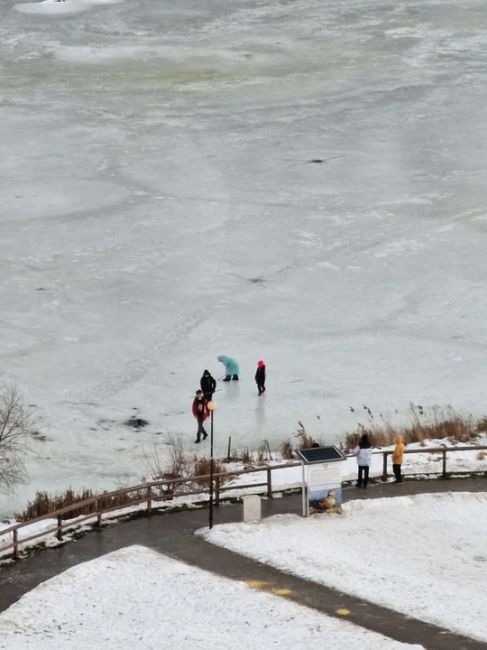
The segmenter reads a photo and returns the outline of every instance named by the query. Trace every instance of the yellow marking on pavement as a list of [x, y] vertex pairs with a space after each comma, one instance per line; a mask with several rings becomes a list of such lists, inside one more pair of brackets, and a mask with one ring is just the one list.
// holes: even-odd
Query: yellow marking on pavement
[[290, 589], [277, 587], [272, 585], [272, 583], [265, 581], [252, 579], [246, 581], [247, 586], [251, 588], [266, 591], [274, 595], [279, 596], [289, 596], [293, 593]]
[[288, 596], [293, 592], [289, 589], [283, 588], [272, 588], [271, 591], [274, 595], [283, 596]]
[[267, 582], [259, 580], [247, 580], [246, 583], [249, 587], [257, 589], [263, 589], [268, 587], [269, 586]]
[[345, 608], [340, 608], [336, 610], [336, 613], [341, 616], [347, 616], [351, 613], [350, 610], [349, 610]]

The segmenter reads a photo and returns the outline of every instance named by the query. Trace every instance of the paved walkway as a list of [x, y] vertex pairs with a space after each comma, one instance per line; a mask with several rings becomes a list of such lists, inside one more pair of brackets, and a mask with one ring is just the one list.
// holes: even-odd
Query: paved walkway
[[[77, 564], [133, 544], [140, 544], [154, 549], [166, 555], [228, 578], [245, 582], [250, 587], [266, 591], [338, 618], [344, 618], [358, 625], [402, 642], [419, 644], [428, 650], [486, 650], [487, 644], [454, 634], [445, 629], [426, 623], [311, 581], [287, 574], [271, 567], [222, 548], [209, 544], [192, 533], [208, 524], [208, 511], [203, 509], [173, 513], [161, 513], [111, 525], [99, 530], [95, 529], [79, 539], [55, 548], [35, 551], [28, 559], [0, 568], [0, 611], [5, 609], [40, 583]], [[407, 481], [400, 486], [379, 484], [370, 486], [366, 491], [353, 488], [344, 488], [344, 500], [448, 491], [487, 491], [487, 478], [416, 481]], [[301, 495], [292, 495], [277, 499], [263, 500], [263, 516], [284, 513], [301, 513]], [[215, 508], [214, 524], [241, 521], [243, 508], [239, 503]]]

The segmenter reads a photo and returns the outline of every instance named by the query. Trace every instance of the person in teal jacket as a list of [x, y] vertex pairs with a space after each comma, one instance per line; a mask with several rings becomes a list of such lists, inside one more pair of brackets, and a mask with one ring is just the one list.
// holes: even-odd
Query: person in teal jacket
[[238, 362], [233, 358], [225, 355], [217, 356], [217, 360], [223, 364], [225, 368], [225, 377], [222, 381], [230, 381], [231, 379], [235, 380], [239, 380], [239, 375], [238, 377], [240, 371]]

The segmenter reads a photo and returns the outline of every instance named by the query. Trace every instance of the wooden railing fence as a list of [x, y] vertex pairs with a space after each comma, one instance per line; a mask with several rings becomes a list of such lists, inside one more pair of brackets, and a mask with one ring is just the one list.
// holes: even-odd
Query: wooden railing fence
[[[1, 537], [10, 536], [12, 540], [0, 545], [0, 555], [12, 548], [12, 556], [16, 561], [19, 557], [19, 545], [53, 534], [61, 541], [65, 532], [91, 519], [95, 520], [94, 525], [100, 528], [103, 514], [130, 507], [145, 502], [147, 512], [151, 513], [154, 502], [171, 500], [177, 497], [210, 493], [208, 488], [199, 487], [210, 480], [210, 474], [195, 477], [175, 478], [153, 481], [98, 495], [35, 518], [29, 521], [17, 523], [0, 531]], [[213, 474], [214, 484], [213, 489], [215, 506], [219, 506], [221, 493], [224, 491], [248, 489], [253, 491], [264, 486], [266, 497], [273, 498], [272, 471], [300, 466], [301, 462], [295, 461], [279, 465], [262, 467]], [[404, 454], [441, 454], [442, 472], [435, 471], [430, 473], [447, 479], [447, 452], [469, 451], [478, 453], [487, 450], [487, 446], [478, 446], [472, 447], [464, 446], [450, 447], [443, 446], [435, 448], [406, 449]], [[257, 472], [266, 472], [266, 481], [239, 485], [224, 485], [222, 481]], [[19, 534], [24, 528], [48, 519], [56, 519], [56, 525], [32, 533], [25, 537], [20, 538]], [[383, 456], [382, 481], [388, 481], [388, 457], [392, 455], [392, 450], [373, 452]], [[70, 519], [66, 516], [83, 510], [88, 512]], [[455, 474], [471, 474], [471, 471], [455, 471]], [[116, 500], [123, 496], [126, 500], [122, 505]], [[177, 487], [189, 486], [190, 489], [177, 490]], [[195, 483], [199, 488], [194, 489]], [[282, 485], [278, 490], [283, 490]]]
[[[442, 468], [440, 474], [442, 478], [447, 478], [449, 474], [447, 471], [447, 452], [454, 452], [467, 451], [479, 453], [487, 450], [487, 445], [471, 446], [463, 446], [447, 447], [446, 445], [442, 445], [435, 448], [428, 447], [413, 449], [405, 449], [403, 454], [438, 454], [441, 456]], [[392, 449], [384, 451], [377, 451], [376, 454], [382, 454], [383, 460], [382, 481], [386, 481], [389, 475], [388, 470], [388, 457], [392, 456], [393, 450]], [[473, 471], [457, 471], [456, 469], [455, 474], [471, 474]], [[421, 474], [432, 474], [437, 475], [440, 473], [434, 470], [430, 472], [421, 472]], [[403, 476], [408, 474], [403, 472]]]

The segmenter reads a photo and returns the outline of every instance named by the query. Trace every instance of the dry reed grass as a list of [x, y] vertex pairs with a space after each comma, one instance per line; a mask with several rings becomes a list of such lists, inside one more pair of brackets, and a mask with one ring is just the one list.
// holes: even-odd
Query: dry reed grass
[[305, 449], [313, 447], [316, 444], [313, 438], [307, 433], [303, 424], [300, 420], [299, 420], [297, 429], [294, 435], [298, 440], [298, 445], [297, 445], [299, 449]]
[[411, 403], [409, 409], [409, 423], [403, 426], [393, 425], [380, 414], [377, 421], [371, 410], [366, 406], [362, 406], [366, 419], [366, 424], [358, 423], [356, 431], [350, 433], [346, 433], [343, 446], [348, 449], [357, 445], [362, 434], [367, 433], [374, 447], [384, 447], [393, 444], [395, 436], [399, 435], [403, 436], [405, 444], [416, 443], [424, 445], [426, 440], [437, 439], [447, 439], [451, 444], [471, 442], [475, 440], [481, 432], [487, 430], [487, 418], [476, 420], [473, 416], [463, 417], [459, 415], [450, 407], [443, 408], [437, 407], [426, 409], [419, 405], [415, 405]]
[[[362, 434], [367, 433], [374, 447], [384, 447], [392, 445], [395, 435], [401, 434], [406, 444], [415, 443], [425, 444], [428, 439], [447, 439], [451, 444], [472, 442], [482, 433], [487, 433], [487, 417], [476, 419], [471, 416], [462, 418], [450, 407], [442, 409], [438, 407], [428, 409], [410, 403], [410, 422], [403, 426], [392, 425], [381, 415], [376, 419], [370, 408], [364, 405], [363, 410], [366, 419], [365, 423], [358, 423], [355, 431], [346, 433], [344, 440], [339, 446], [343, 449], [349, 449], [356, 446]], [[169, 482], [160, 487], [161, 494], [168, 497], [174, 494], [176, 487], [180, 486], [181, 490], [192, 489], [196, 486], [209, 487], [209, 479], [198, 480], [198, 476], [210, 475], [210, 458], [193, 456], [192, 462], [187, 460], [183, 443], [179, 436], [170, 440], [170, 459], [166, 467], [162, 463], [156, 448], [151, 458], [146, 457], [149, 466], [151, 481], [164, 480]], [[20, 521], [28, 521], [35, 518], [97, 496], [99, 507], [108, 508], [123, 507], [146, 495], [135, 491], [110, 497], [108, 492], [96, 495], [90, 490], [84, 489], [79, 492], [69, 489], [59, 494], [50, 494], [44, 491], [38, 491], [34, 499], [28, 503], [25, 510], [15, 517]], [[232, 452], [232, 459], [250, 467], [254, 462], [264, 465], [271, 450], [267, 442], [257, 450], [255, 458], [253, 452], [247, 448]], [[309, 448], [316, 444], [300, 420], [294, 436], [298, 441], [297, 448]], [[282, 460], [291, 460], [295, 458], [292, 442], [288, 439], [282, 442], [279, 449]], [[63, 517], [69, 519], [95, 511], [95, 503], [79, 508], [75, 508]], [[225, 472], [224, 462], [215, 458], [213, 469], [215, 474]], [[181, 485], [175, 481], [182, 478], [193, 478], [192, 485]], [[487, 458], [486, 452], [480, 451], [477, 455], [478, 461]]]
[[294, 458], [294, 453], [293, 449], [292, 444], [289, 440], [284, 440], [281, 444], [279, 448], [280, 453], [283, 460], [293, 460]]
[[[76, 504], [96, 497], [98, 509], [105, 509], [121, 507], [128, 505], [145, 496], [145, 491], [140, 491], [136, 490], [121, 494], [110, 495], [110, 493], [95, 494], [90, 490], [84, 489], [78, 492], [68, 488], [65, 492], [53, 494], [50, 494], [44, 491], [37, 491], [34, 499], [28, 503], [24, 511], [14, 516], [19, 521], [25, 522], [69, 506], [75, 506]], [[85, 505], [79, 508], [74, 508], [62, 516], [63, 519], [68, 520], [79, 516], [96, 512], [97, 510], [95, 502]]]
[[[194, 466], [193, 467], [193, 479], [194, 485], [208, 488], [210, 484], [209, 478], [198, 478], [200, 477], [210, 475], [211, 471], [211, 458], [194, 456], [193, 459]], [[223, 463], [217, 459], [213, 459], [213, 474], [224, 473], [226, 469]], [[228, 481], [230, 477], [220, 478], [220, 482]]]

